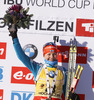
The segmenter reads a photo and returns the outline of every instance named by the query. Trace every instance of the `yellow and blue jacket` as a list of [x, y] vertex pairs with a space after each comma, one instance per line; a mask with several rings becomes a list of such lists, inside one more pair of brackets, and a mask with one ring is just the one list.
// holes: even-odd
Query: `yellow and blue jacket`
[[[15, 50], [18, 57], [27, 68], [33, 73], [35, 82], [36, 82], [35, 98], [34, 100], [42, 100], [37, 98], [39, 98], [43, 97], [43, 98], [47, 97], [47, 93], [46, 78], [45, 71], [43, 67], [43, 64], [36, 62], [32, 60], [26, 55], [21, 47], [20, 43], [19, 42], [18, 38], [14, 38], [13, 41], [13, 45]], [[48, 72], [53, 71], [55, 72], [57, 68], [59, 69], [58, 75], [56, 81], [55, 86], [53, 90], [54, 90], [52, 96], [52, 98], [55, 98], [52, 100], [61, 100], [61, 97], [62, 93], [65, 94], [66, 82], [67, 75], [66, 74], [66, 69], [62, 67], [58, 66], [57, 67], [55, 66], [48, 65], [47, 67], [48, 71]], [[49, 78], [50, 82], [50, 84], [52, 84], [53, 78]]]

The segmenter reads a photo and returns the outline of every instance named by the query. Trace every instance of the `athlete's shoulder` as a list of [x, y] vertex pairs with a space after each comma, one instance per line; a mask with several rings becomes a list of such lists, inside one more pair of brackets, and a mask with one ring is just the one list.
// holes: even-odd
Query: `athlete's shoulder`
[[57, 69], [62, 71], [66, 71], [66, 70], [63, 66], [57, 65]]

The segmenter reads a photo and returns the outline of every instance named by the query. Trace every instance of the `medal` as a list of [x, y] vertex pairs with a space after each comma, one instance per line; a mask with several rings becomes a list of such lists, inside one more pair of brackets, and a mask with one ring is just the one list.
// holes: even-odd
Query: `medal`
[[[47, 69], [47, 65], [46, 64], [44, 65], [46, 76], [47, 87], [48, 97], [46, 100], [51, 100], [51, 96], [53, 91], [56, 80], [58, 73], [58, 68], [54, 74], [53, 84], [52, 82], [51, 86], [50, 88], [49, 78], [49, 74]], [[52, 74], [53, 74], [53, 73], [52, 72]]]

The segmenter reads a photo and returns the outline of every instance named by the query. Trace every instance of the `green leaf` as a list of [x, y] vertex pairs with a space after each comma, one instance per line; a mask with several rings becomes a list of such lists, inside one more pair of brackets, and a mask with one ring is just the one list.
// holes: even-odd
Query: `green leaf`
[[[24, 17], [20, 18], [21, 17], [17, 14], [19, 13], [15, 11], [14, 14], [16, 15], [11, 15], [9, 12], [9, 10], [7, 10], [5, 15], [4, 18], [6, 22], [6, 25], [9, 25], [11, 22], [11, 24], [15, 22], [16, 23], [18, 28], [25, 28], [23, 29], [28, 28], [29, 29], [30, 22], [30, 18], [34, 15], [33, 14], [29, 14], [31, 15], [27, 14], [29, 10], [29, 6], [26, 10], [24, 8], [20, 10], [20, 13], [24, 15]], [[4, 23], [3, 21], [2, 23]]]
[[21, 8], [20, 13], [24, 11], [24, 9], [22, 9]]
[[4, 18], [7, 24], [12, 23], [13, 23], [13, 19], [12, 16], [8, 15], [5, 15]]
[[34, 14], [30, 14], [30, 17], [34, 16], [32, 15]]
[[24, 23], [27, 29], [29, 26], [29, 25], [28, 21], [25, 21]]
[[27, 14], [29, 10], [29, 7], [25, 10], [26, 14]]
[[20, 29], [22, 27], [22, 23], [20, 19], [19, 22], [18, 21], [17, 25]]

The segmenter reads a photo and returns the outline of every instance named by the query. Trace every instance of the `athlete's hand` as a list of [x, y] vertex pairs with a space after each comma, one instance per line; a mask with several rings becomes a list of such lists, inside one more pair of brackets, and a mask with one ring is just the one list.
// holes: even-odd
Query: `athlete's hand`
[[67, 100], [80, 100], [80, 98], [78, 94], [74, 93], [73, 94], [70, 90], [69, 95], [69, 99]]
[[17, 38], [17, 26], [13, 24], [11, 25], [9, 25], [8, 29], [10, 33], [9, 36], [13, 37], [12, 38], [12, 39]]

